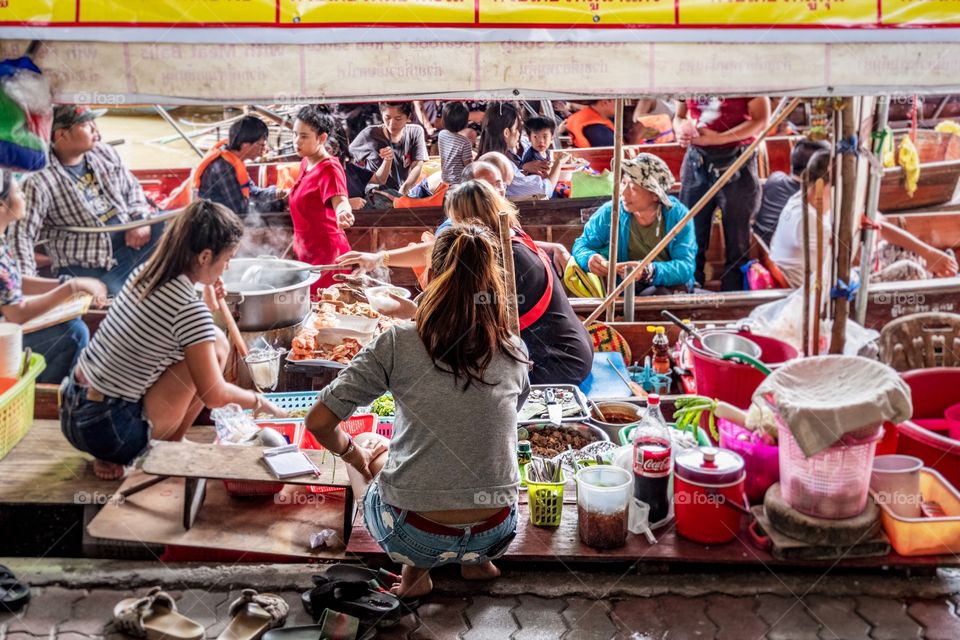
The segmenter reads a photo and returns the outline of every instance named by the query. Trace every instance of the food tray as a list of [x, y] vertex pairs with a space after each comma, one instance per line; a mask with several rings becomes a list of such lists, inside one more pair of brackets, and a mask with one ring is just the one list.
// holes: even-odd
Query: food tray
[[572, 394], [571, 399], [563, 404], [565, 413], [570, 411], [569, 415], [565, 415], [561, 418], [561, 422], [582, 422], [590, 419], [586, 396], [574, 385], [552, 384], [550, 385], [531, 385], [531, 391], [518, 415], [518, 425], [540, 424], [549, 422], [545, 407], [542, 416], [523, 418], [524, 411], [532, 401], [536, 401], [535, 397], [538, 391], [542, 393], [545, 388], [552, 388], [563, 393]]
[[321, 359], [292, 359], [292, 351], [288, 351], [285, 360], [286, 362], [293, 365], [303, 365], [307, 367], [313, 367], [340, 370], [345, 369], [348, 365], [329, 360]]
[[948, 483], [940, 473], [930, 468], [923, 468], [920, 472], [920, 484], [922, 500], [938, 502], [947, 515], [943, 517], [933, 518], [924, 517], [916, 518], [903, 518], [894, 514], [887, 505], [879, 503], [883, 527], [897, 553], [904, 556], [934, 555], [945, 554], [955, 555], [960, 553], [960, 493]]

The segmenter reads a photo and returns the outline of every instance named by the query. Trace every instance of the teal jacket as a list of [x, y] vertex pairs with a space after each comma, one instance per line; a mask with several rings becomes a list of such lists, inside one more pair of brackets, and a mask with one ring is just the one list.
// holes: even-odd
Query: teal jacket
[[[655, 271], [652, 284], [658, 286], [681, 286], [693, 283], [697, 248], [693, 221], [691, 219], [669, 244], [666, 250], [670, 260], [653, 262]], [[580, 267], [587, 272], [590, 257], [594, 254], [599, 254], [605, 258], [609, 258], [609, 248], [612, 201], [600, 207], [591, 217], [585, 225], [582, 235], [574, 242], [572, 254]], [[624, 209], [621, 202], [619, 241], [617, 261], [621, 263], [631, 259], [628, 254], [631, 214]], [[663, 210], [668, 233], [688, 212], [688, 208], [674, 197], [670, 196], [673, 207]], [[633, 260], [641, 260], [644, 256], [634, 256]]]

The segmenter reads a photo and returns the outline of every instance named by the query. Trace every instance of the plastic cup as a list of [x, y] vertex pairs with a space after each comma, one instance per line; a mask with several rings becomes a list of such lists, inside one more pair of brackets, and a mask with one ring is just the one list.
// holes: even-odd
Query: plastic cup
[[949, 407], [945, 411], [944, 416], [946, 420], [949, 437], [956, 440], [960, 440], [960, 404], [956, 404]]
[[884, 455], [875, 457], [873, 464], [870, 483], [871, 490], [875, 492], [879, 503], [886, 506], [898, 516], [904, 518], [917, 518], [921, 516], [922, 495], [920, 488], [920, 469], [925, 465], [921, 459], [904, 455]]
[[582, 542], [591, 547], [601, 549], [609, 549], [621, 547], [625, 544], [628, 527], [629, 507], [633, 494], [633, 475], [620, 467], [609, 465], [598, 465], [580, 469], [576, 474], [578, 514], [578, 530]]
[[0, 322], [0, 377], [7, 378], [17, 378], [21, 369], [22, 359], [22, 327], [18, 324], [6, 322]]

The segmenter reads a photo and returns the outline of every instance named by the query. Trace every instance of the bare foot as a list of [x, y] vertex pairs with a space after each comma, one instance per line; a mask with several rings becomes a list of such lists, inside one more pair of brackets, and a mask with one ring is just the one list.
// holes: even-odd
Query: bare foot
[[97, 459], [94, 460], [93, 469], [96, 476], [102, 480], [115, 480], [123, 478], [125, 474], [125, 469], [122, 465]]
[[390, 592], [401, 598], [417, 598], [425, 595], [432, 591], [433, 585], [428, 569], [421, 569], [404, 565], [402, 570], [401, 580], [390, 588]]
[[461, 564], [461, 574], [464, 579], [469, 580], [490, 580], [501, 576], [501, 571], [491, 561], [487, 561], [481, 564], [475, 565]]

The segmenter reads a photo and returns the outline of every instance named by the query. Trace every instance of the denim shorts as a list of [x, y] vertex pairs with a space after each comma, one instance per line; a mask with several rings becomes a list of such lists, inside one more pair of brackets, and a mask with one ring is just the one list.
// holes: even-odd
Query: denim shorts
[[73, 372], [61, 383], [61, 403], [59, 411], [62, 431], [67, 440], [77, 449], [88, 453], [100, 460], [127, 465], [145, 451], [150, 441], [151, 427], [144, 414], [142, 401], [134, 403], [119, 398], [105, 397], [103, 401], [98, 402], [87, 399], [87, 387], [76, 383]]
[[364, 496], [363, 505], [366, 527], [393, 562], [420, 568], [431, 568], [449, 563], [466, 564], [479, 564], [503, 556], [515, 535], [517, 520], [517, 504], [512, 505], [509, 516], [499, 524], [485, 531], [473, 534], [469, 525], [445, 525], [454, 529], [462, 529], [462, 535], [443, 535], [422, 531], [406, 522], [408, 511], [395, 508], [383, 502], [380, 495], [379, 484], [375, 479]]

